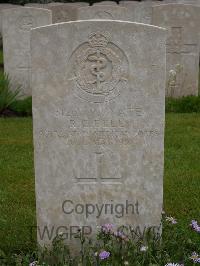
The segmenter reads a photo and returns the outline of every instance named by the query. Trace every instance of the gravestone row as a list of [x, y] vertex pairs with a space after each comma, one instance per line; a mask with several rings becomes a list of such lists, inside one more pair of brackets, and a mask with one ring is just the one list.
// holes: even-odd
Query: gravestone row
[[[193, 5], [171, 4], [165, 4], [155, 1], [140, 2], [122, 1], [120, 5], [105, 3], [102, 5], [101, 3], [91, 6], [85, 6], [81, 3], [71, 4], [54, 3], [42, 5], [43, 4], [30, 4], [51, 12], [52, 18], [46, 23], [49, 24], [70, 21], [94, 19], [106, 19], [128, 21], [134, 21], [161, 26], [169, 29], [169, 36], [167, 46], [167, 73], [166, 96], [177, 97], [188, 95], [198, 95], [198, 74], [199, 68], [198, 64], [199, 58], [200, 36], [198, 25], [199, 25], [199, 17], [200, 7]], [[24, 97], [31, 95], [30, 80], [30, 71], [29, 67], [30, 56], [28, 40], [30, 37], [29, 31], [36, 26], [42, 26], [39, 17], [33, 19], [34, 15], [30, 14], [34, 11], [33, 7], [27, 11], [29, 7], [20, 7], [20, 11], [12, 12], [7, 9], [0, 12], [0, 18], [3, 18], [5, 26], [3, 34], [4, 36], [4, 56], [5, 70], [11, 78], [12, 85], [22, 85]], [[21, 18], [26, 25], [27, 31], [22, 31], [18, 22]], [[32, 19], [39, 22], [33, 23]], [[11, 17], [9, 20], [8, 13]], [[40, 14], [42, 17], [42, 10]], [[19, 44], [17, 40], [20, 40]], [[176, 13], [179, 15], [174, 15]]]

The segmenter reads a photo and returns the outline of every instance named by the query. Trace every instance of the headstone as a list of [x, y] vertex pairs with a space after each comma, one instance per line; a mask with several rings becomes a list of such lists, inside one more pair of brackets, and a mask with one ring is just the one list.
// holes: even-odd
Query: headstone
[[57, 6], [55, 5], [59, 6], [57, 5], [63, 5], [65, 3], [61, 2], [51, 2], [47, 4], [50, 6]]
[[72, 4], [70, 5], [82, 7], [85, 6], [89, 6], [89, 3], [85, 2], [74, 2], [72, 3], [66, 3], [68, 4]]
[[8, 4], [2, 3], [4, 4], [0, 4], [0, 46], [2, 46], [2, 10], [8, 9], [11, 8], [16, 8], [16, 5]]
[[126, 8], [113, 5], [92, 5], [94, 6], [86, 7], [82, 7], [78, 9], [78, 15], [77, 13], [78, 20], [97, 19], [119, 20], [130, 21], [132, 20], [132, 15], [130, 11]]
[[96, 5], [94, 6], [99, 5], [114, 5], [112, 4], [116, 5], [117, 3], [114, 1], [99, 1], [101, 2], [96, 2], [92, 5]]
[[200, 14], [200, 7], [195, 6], [191, 5], [173, 4], [167, 4], [153, 7], [153, 24], [156, 25], [167, 28], [168, 29], [167, 50], [167, 75], [166, 96], [171, 97], [178, 97], [190, 95], [198, 95], [198, 86], [199, 64], [199, 36]]
[[142, 2], [132, 1], [121, 1], [120, 4], [120, 6], [124, 6], [125, 7], [132, 12], [133, 21], [148, 24], [152, 24], [152, 7], [155, 5], [157, 5], [161, 2], [155, 1], [146, 1]]
[[4, 70], [10, 77], [13, 88], [19, 87], [20, 85], [23, 97], [31, 95], [30, 78], [30, 32], [31, 28], [47, 25], [52, 23], [51, 14], [49, 10], [34, 8], [24, 7], [17, 8], [7, 9], [3, 11], [3, 41], [4, 63]]
[[[34, 7], [35, 7], [47, 9], [51, 11], [52, 13], [52, 21], [53, 23], [57, 23], [64, 22], [73, 21], [77, 19], [77, 8], [82, 6], [82, 5], [74, 3], [69, 3], [51, 2], [53, 3], [46, 4], [34, 3], [30, 3], [25, 6]], [[83, 6], [85, 6], [84, 4]]]
[[31, 47], [32, 67], [33, 108], [36, 188], [38, 232], [38, 240], [41, 245], [50, 243], [53, 238], [44, 233], [45, 228], [55, 236], [58, 232], [62, 231], [69, 242], [78, 227], [87, 227], [87, 235], [93, 234], [99, 224], [111, 223], [117, 226], [123, 225], [140, 226], [141, 231], [149, 226], [159, 226], [161, 217], [163, 192], [164, 109], [165, 101], [165, 59], [166, 31], [161, 28], [147, 25], [128, 22], [104, 20], [94, 20], [58, 24], [32, 30]]
[[24, 7], [31, 7], [40, 8], [44, 8], [48, 5], [47, 4], [35, 3], [28, 3], [24, 5], [26, 6]]
[[183, 4], [189, 4], [196, 5], [200, 5], [200, 0], [164, 0], [163, 3], [166, 4], [170, 3]]
[[56, 23], [65, 22], [77, 20], [77, 10], [79, 6], [74, 6], [71, 4], [63, 4], [65, 3], [57, 5], [54, 4], [50, 5], [50, 3], [47, 8], [52, 11], [52, 19], [53, 23]]

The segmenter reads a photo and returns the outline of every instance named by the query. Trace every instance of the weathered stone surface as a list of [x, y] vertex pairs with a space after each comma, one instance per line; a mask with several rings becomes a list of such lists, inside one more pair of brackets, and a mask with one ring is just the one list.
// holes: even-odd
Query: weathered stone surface
[[48, 5], [47, 4], [35, 3], [28, 3], [24, 5], [26, 6], [24, 7], [33, 7], [40, 8], [44, 8]]
[[166, 95], [173, 97], [179, 97], [189, 95], [198, 95], [198, 84], [199, 62], [199, 36], [200, 14], [200, 7], [195, 6], [191, 5], [173, 4], [167, 4], [153, 7], [153, 24], [158, 25], [164, 27], [168, 29], [167, 52], [167, 78]]
[[51, 13], [49, 10], [34, 8], [24, 7], [17, 8], [7, 9], [3, 11], [3, 40], [4, 62], [4, 71], [10, 76], [13, 87], [20, 86], [24, 96], [28, 96], [31, 95], [30, 78], [30, 29], [36, 27], [43, 26], [52, 23]]
[[178, 4], [176, 3], [183, 4], [189, 4], [196, 5], [200, 5], [200, 0], [164, 0], [163, 3], [166, 4], [171, 3], [175, 3]]
[[79, 20], [96, 19], [100, 19], [119, 20], [129, 21], [133, 20], [132, 12], [130, 12], [130, 10], [125, 7], [121, 7], [116, 5], [92, 5], [94, 6], [87, 7], [83, 7], [78, 9], [78, 13], [77, 16]]
[[16, 5], [8, 4], [0, 4], [0, 35], [2, 35], [2, 10], [3, 10], [11, 8], [16, 8]]
[[85, 2], [75, 2], [73, 3], [68, 3], [66, 4], [70, 4], [81, 7], [82, 6], [89, 6], [89, 3]]
[[114, 5], [112, 4], [116, 5], [117, 3], [113, 1], [100, 1], [102, 2], [97, 2], [92, 5], [96, 5], [94, 6], [98, 5]]
[[58, 3], [41, 4], [37, 3], [27, 4], [27, 6], [31, 6], [35, 7], [44, 8], [50, 10], [52, 13], [52, 21], [53, 23], [57, 23], [64, 22], [73, 21], [77, 19], [77, 8], [80, 7], [84, 6], [88, 6], [86, 2], [86, 5], [78, 3], [60, 3], [60, 2]]
[[62, 22], [73, 21], [77, 19], [77, 10], [79, 6], [64, 4], [60, 4], [58, 5], [48, 5], [48, 9], [52, 11], [52, 19], [53, 23], [58, 23]]
[[[94, 20], [58, 24], [32, 30], [32, 36], [31, 40], [34, 136], [36, 188], [38, 229], [38, 240], [40, 244], [48, 244], [50, 240], [47, 235], [41, 236], [45, 226], [55, 235], [59, 230], [65, 233], [68, 227], [68, 241], [71, 236], [70, 229], [76, 230], [78, 226], [91, 226], [94, 232], [97, 226], [109, 222], [117, 226], [122, 225], [140, 226], [141, 231], [147, 226], [159, 226], [162, 208], [163, 184], [164, 116], [165, 94], [165, 57], [166, 31], [161, 28], [136, 23], [117, 21], [105, 21]], [[93, 213], [87, 215], [86, 210], [80, 215], [82, 207], [90, 203], [90, 212], [95, 208]], [[103, 207], [102, 213], [98, 215], [96, 206]], [[120, 214], [120, 209], [124, 208], [124, 214]], [[127, 202], [132, 205], [127, 210]], [[71, 214], [66, 214], [76, 207]], [[109, 209], [105, 211], [105, 203]]]
[[132, 1], [121, 1], [119, 6], [123, 6], [127, 8], [132, 12], [133, 21], [148, 24], [152, 24], [152, 7], [155, 5], [157, 5], [161, 3], [157, 1], [146, 1], [142, 2]]

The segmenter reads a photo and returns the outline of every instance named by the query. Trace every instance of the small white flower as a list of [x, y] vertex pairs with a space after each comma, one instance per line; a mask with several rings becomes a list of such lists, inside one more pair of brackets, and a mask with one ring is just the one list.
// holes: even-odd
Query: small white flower
[[125, 260], [124, 265], [129, 265], [129, 263], [130, 262], [126, 261]]
[[176, 263], [169, 263], [164, 266], [180, 266], [180, 264]]
[[33, 261], [33, 262], [28, 265], [30, 266], [36, 266], [37, 265], [37, 261]]
[[96, 258], [98, 256], [98, 252], [95, 252], [94, 255]]
[[148, 247], [146, 246], [141, 246], [140, 251], [143, 252], [147, 251]]
[[173, 224], [177, 224], [177, 222], [175, 218], [171, 217], [166, 217], [166, 221], [168, 221], [172, 223]]

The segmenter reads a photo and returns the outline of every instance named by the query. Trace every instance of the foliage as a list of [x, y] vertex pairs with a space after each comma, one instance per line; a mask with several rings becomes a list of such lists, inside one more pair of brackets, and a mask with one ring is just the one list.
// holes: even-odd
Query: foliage
[[200, 113], [200, 96], [186, 96], [188, 97], [176, 98], [178, 99], [168, 98], [166, 100], [166, 112], [183, 113]]
[[17, 100], [10, 105], [9, 109], [13, 111], [19, 115], [22, 116], [31, 116], [32, 114], [32, 97], [28, 97], [24, 99]]
[[5, 110], [10, 107], [11, 104], [14, 103], [19, 95], [20, 91], [20, 87], [18, 87], [14, 90], [11, 90], [11, 86], [9, 76], [6, 74], [2, 76], [0, 80], [0, 114], [2, 114], [4, 110]]
[[[0, 258], [4, 256], [4, 261], [10, 259], [8, 266], [17, 265], [13, 262], [16, 258], [21, 259], [28, 262], [23, 264], [27, 266], [29, 261], [37, 259], [35, 252], [36, 248], [36, 236], [35, 231], [31, 236], [30, 227], [36, 223], [34, 181], [33, 155], [32, 132], [32, 118], [0, 118], [0, 184], [0, 250], [7, 254], [0, 254]], [[190, 264], [188, 257], [190, 252], [196, 251], [200, 253], [196, 248], [196, 244], [200, 245], [199, 234], [193, 231], [189, 225], [192, 219], [200, 221], [200, 195], [199, 191], [200, 183], [199, 175], [200, 171], [200, 166], [199, 162], [200, 154], [200, 143], [199, 139], [200, 129], [200, 114], [177, 114], [171, 113], [166, 115], [165, 140], [165, 164], [164, 187], [164, 210], [172, 216], [176, 216], [178, 224], [174, 226], [170, 224], [165, 224], [163, 231], [163, 239], [165, 239], [165, 245], [170, 256], [170, 260], [174, 262], [180, 262], [181, 257], [187, 258], [185, 266], [188, 266], [187, 259]]]
[[[200, 231], [193, 234], [198, 234], [198, 240], [194, 242], [185, 235], [175, 219], [171, 217], [164, 217], [162, 222], [164, 234], [163, 232], [163, 238], [159, 233], [154, 231], [150, 228], [141, 235], [136, 232], [131, 228], [124, 227], [118, 228], [111, 224], [106, 224], [100, 227], [95, 240], [90, 239], [84, 235], [83, 231], [78, 230], [76, 237], [80, 243], [80, 249], [75, 256], [71, 255], [69, 249], [64, 243], [64, 234], [60, 234], [55, 237], [52, 243], [52, 248], [39, 248], [36, 252], [29, 255], [18, 254], [9, 258], [3, 257], [1, 266], [10, 265], [24, 266], [28, 265], [49, 266], [99, 266], [103, 265], [108, 266], [120, 266], [124, 265], [139, 266], [159, 266], [170, 265], [170, 263], [178, 263], [175, 265], [184, 265], [191, 266], [196, 263], [200, 263], [200, 256], [198, 255], [200, 251], [199, 241], [200, 237]], [[168, 234], [165, 234], [165, 227], [169, 227]]]

